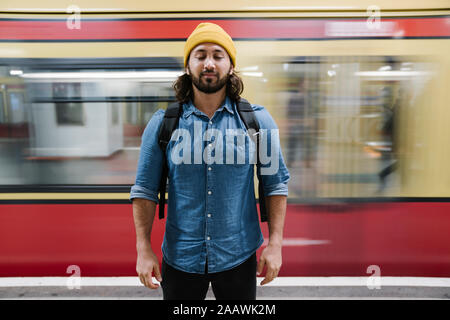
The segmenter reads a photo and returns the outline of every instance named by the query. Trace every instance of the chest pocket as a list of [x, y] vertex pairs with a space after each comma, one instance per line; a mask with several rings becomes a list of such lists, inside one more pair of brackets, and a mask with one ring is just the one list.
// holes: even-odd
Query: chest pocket
[[239, 166], [252, 164], [257, 162], [256, 161], [252, 162], [252, 152], [254, 153], [253, 143], [251, 143], [247, 133], [240, 129], [239, 132], [233, 132], [233, 134], [227, 134], [225, 138], [225, 164], [230, 165], [235, 165]]

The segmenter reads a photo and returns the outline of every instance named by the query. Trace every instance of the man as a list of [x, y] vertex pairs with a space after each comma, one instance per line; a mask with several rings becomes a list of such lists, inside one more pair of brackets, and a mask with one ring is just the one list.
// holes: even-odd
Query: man
[[[185, 45], [184, 56], [185, 74], [179, 77], [174, 86], [177, 99], [184, 105], [177, 129], [167, 147], [166, 157], [169, 170], [168, 211], [165, 234], [162, 247], [163, 257], [161, 273], [157, 257], [151, 247], [150, 236], [156, 208], [158, 189], [164, 157], [158, 143], [158, 134], [164, 115], [164, 110], [157, 111], [149, 122], [142, 137], [142, 142], [135, 185], [131, 188], [131, 195], [137, 239], [137, 272], [142, 283], [149, 288], [155, 289], [159, 286], [152, 281], [152, 274], [161, 283], [164, 299], [205, 299], [210, 282], [216, 299], [256, 299], [256, 275], [267, 269], [262, 285], [272, 281], [278, 274], [282, 262], [281, 251], [283, 230], [286, 207], [288, 173], [279, 148], [274, 155], [277, 171], [262, 175], [268, 213], [270, 239], [257, 264], [256, 251], [263, 242], [254, 194], [254, 166], [249, 159], [250, 140], [238, 134], [230, 140], [226, 135], [230, 132], [244, 132], [245, 127], [236, 109], [236, 103], [243, 88], [242, 82], [235, 72], [236, 52], [232, 39], [220, 26], [209, 23], [201, 23], [190, 35]], [[268, 112], [262, 106], [252, 106], [261, 128], [268, 131], [267, 137], [271, 142], [270, 150], [279, 143], [276, 133], [277, 127]]]

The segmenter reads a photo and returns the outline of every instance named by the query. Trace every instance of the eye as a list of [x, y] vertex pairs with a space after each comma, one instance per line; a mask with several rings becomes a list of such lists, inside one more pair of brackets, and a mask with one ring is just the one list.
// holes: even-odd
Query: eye
[[197, 54], [199, 55], [195, 55], [195, 58], [199, 60], [204, 60], [206, 56], [207, 55], [201, 54]]

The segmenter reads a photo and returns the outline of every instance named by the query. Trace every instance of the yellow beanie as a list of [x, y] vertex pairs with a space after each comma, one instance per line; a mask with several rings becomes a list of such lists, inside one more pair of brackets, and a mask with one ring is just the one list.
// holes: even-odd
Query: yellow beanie
[[215, 43], [223, 47], [227, 52], [231, 59], [234, 67], [236, 64], [236, 50], [232, 39], [219, 25], [211, 23], [200, 23], [188, 38], [185, 44], [184, 51], [184, 66], [186, 67], [189, 55], [193, 48], [202, 43], [208, 42]]

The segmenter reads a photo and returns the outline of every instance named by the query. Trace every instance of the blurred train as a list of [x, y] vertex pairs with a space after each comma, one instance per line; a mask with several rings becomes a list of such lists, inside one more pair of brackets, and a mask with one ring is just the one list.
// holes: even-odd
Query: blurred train
[[[175, 100], [171, 86], [175, 78], [183, 72], [181, 63], [184, 41], [199, 22], [208, 21], [221, 25], [234, 38], [237, 49], [237, 68], [245, 83], [243, 96], [253, 103], [265, 106], [279, 125], [284, 156], [291, 174], [281, 276], [369, 276], [374, 269], [382, 276], [450, 277], [450, 107], [450, 11], [447, 1], [376, 1], [377, 7], [370, 1], [255, 1], [173, 1], [167, 2], [125, 1], [77, 1], [75, 6], [62, 1], [40, 0], [38, 9], [34, 2], [5, 0], [0, 3], [0, 277], [21, 276], [67, 276], [68, 266], [79, 266], [82, 276], [135, 276], [135, 237], [129, 193], [135, 177], [141, 134], [152, 114]], [[153, 248], [160, 254], [165, 220], [155, 220], [152, 236]], [[268, 236], [267, 225], [262, 224], [264, 235]]]

